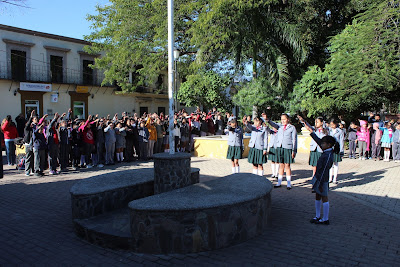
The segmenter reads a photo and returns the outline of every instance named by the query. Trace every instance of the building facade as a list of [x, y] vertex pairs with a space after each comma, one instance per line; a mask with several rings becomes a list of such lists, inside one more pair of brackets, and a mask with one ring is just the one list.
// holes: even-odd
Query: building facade
[[129, 114], [138, 113], [168, 112], [168, 101], [166, 73], [161, 74], [155, 84], [147, 88], [141, 88], [140, 92], [128, 93], [123, 93], [117, 90], [116, 85], [101, 86], [104, 75], [101, 71], [90, 68], [96, 58], [102, 55], [90, 55], [83, 51], [83, 47], [91, 44], [83, 40], [8, 26], [0, 24], [0, 119], [5, 118], [9, 114], [14, 118], [21, 113], [27, 116], [34, 108], [40, 116], [47, 114], [52, 115], [56, 112], [63, 113], [72, 107], [74, 116], [85, 119], [89, 114], [102, 116], [113, 115], [124, 111]]

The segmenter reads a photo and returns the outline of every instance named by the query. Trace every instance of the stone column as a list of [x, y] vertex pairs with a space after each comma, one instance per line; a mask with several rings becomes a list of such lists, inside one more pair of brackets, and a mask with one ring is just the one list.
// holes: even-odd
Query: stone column
[[191, 159], [191, 155], [188, 153], [176, 153], [172, 155], [168, 153], [153, 154], [154, 164], [154, 193], [157, 194], [173, 190], [187, 186], [192, 184], [191, 177], [191, 169], [190, 165]]

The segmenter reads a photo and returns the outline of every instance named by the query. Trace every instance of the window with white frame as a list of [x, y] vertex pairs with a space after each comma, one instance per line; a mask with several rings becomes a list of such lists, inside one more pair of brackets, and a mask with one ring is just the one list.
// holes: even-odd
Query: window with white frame
[[73, 104], [73, 113], [76, 118], [80, 119], [84, 119], [85, 117], [85, 103], [82, 101], [74, 101]]

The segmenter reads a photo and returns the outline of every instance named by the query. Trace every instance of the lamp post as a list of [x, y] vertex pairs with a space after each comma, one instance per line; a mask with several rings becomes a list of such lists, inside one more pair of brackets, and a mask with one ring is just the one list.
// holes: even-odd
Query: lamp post
[[173, 136], [174, 106], [173, 92], [174, 86], [174, 25], [173, 21], [174, 15], [173, 11], [174, 7], [174, 0], [168, 0], [168, 6], [167, 4], [168, 14], [168, 85], [169, 107], [169, 139], [170, 153], [172, 156], [175, 152], [175, 141]]
[[180, 51], [177, 49], [175, 49], [174, 52], [174, 75], [174, 85], [175, 103], [175, 111], [178, 111], [178, 96], [177, 98], [178, 92], [178, 72], [177, 65], [178, 59], [180, 55]]

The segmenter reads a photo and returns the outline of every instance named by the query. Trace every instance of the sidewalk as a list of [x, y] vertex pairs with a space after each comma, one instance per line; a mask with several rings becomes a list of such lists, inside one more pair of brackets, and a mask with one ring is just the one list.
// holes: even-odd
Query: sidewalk
[[[109, 265], [151, 266], [164, 265], [220, 266], [256, 265], [261, 266], [283, 265], [302, 266], [353, 265], [396, 266], [400, 257], [400, 234], [398, 226], [400, 222], [400, 164], [381, 162], [352, 160], [346, 159], [339, 165], [339, 184], [331, 189], [329, 197], [331, 205], [330, 225], [313, 225], [308, 222], [314, 215], [314, 202], [308, 181], [311, 175], [311, 168], [307, 165], [308, 155], [299, 154], [293, 167], [293, 189], [289, 191], [284, 188], [274, 189], [272, 196], [273, 206], [271, 227], [261, 236], [242, 244], [216, 251], [185, 255], [145, 255], [122, 251], [114, 251], [91, 245], [76, 237], [72, 229], [69, 189], [76, 181], [98, 173], [141, 168], [152, 166], [152, 162], [120, 165], [112, 169], [92, 169], [81, 172], [72, 172], [56, 176], [47, 176], [43, 178], [27, 177], [5, 165], [5, 178], [0, 180], [0, 265], [34, 264], [39, 265], [81, 265], [86, 266]], [[192, 167], [199, 167], [202, 180], [213, 179], [230, 174], [231, 170], [230, 162], [226, 160], [213, 160], [201, 158], [192, 158]], [[240, 161], [242, 172], [251, 172], [251, 166], [245, 159]], [[270, 164], [265, 164], [266, 174], [270, 175]]]

